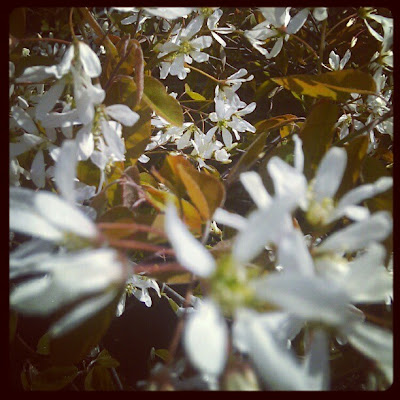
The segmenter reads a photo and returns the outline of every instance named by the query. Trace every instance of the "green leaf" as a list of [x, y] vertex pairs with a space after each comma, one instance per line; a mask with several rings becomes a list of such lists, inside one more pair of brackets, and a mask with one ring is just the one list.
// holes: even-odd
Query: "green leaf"
[[180, 205], [182, 205], [183, 213], [183, 220], [190, 230], [194, 235], [200, 235], [202, 231], [202, 220], [200, 215], [196, 207], [194, 207], [191, 203], [184, 199], [180, 199], [173, 194], [150, 186], [144, 186], [146, 195], [147, 201], [154, 206], [157, 210], [162, 211], [166, 210], [166, 205], [168, 201], [172, 201], [176, 208], [180, 209]]
[[77, 177], [81, 182], [86, 184], [90, 186], [95, 186], [97, 187], [100, 181], [100, 172], [99, 168], [88, 159], [88, 160], [83, 161], [79, 161], [77, 165]]
[[160, 358], [164, 361], [166, 361], [167, 360], [169, 356], [169, 353], [168, 349], [157, 349], [154, 353]]
[[85, 378], [84, 384], [85, 390], [90, 391], [114, 391], [115, 389], [112, 377], [110, 372], [108, 368], [101, 366], [96, 365], [88, 373]]
[[60, 366], [54, 366], [39, 372], [33, 376], [31, 383], [31, 390], [38, 391], [51, 391], [60, 390], [70, 383], [74, 380], [78, 373], [78, 369], [73, 365], [64, 365]]
[[222, 205], [225, 198], [225, 188], [218, 178], [204, 171], [199, 172], [184, 156], [174, 156], [168, 155], [165, 160], [166, 167], [160, 171], [166, 179], [173, 182], [173, 186], [178, 188], [178, 194], [183, 195], [186, 191], [192, 203], [196, 206], [204, 220], [209, 220], [217, 208]]
[[324, 100], [320, 101], [313, 107], [304, 124], [299, 135], [303, 142], [303, 148], [305, 161], [304, 164], [304, 172], [307, 178], [311, 179], [322, 158], [330, 146], [332, 142], [334, 131], [334, 126], [337, 121], [338, 115], [338, 106], [330, 101]]
[[105, 349], [100, 352], [96, 359], [96, 364], [103, 367], [108, 368], [116, 368], [120, 365], [118, 361], [112, 357], [106, 349]]
[[151, 112], [149, 107], [145, 106], [135, 111], [139, 114], [140, 118], [138, 122], [134, 126], [130, 127], [125, 127], [123, 131], [123, 136], [125, 140], [125, 144], [127, 151], [125, 156], [132, 166], [136, 164], [137, 160], [144, 152], [147, 145], [150, 141], [151, 137]]
[[359, 178], [362, 166], [367, 153], [369, 140], [368, 136], [364, 135], [356, 138], [352, 141], [345, 147], [347, 154], [347, 163], [345, 171], [342, 180], [341, 184], [335, 196], [339, 199], [347, 192], [353, 188]]
[[287, 89], [300, 94], [304, 94], [315, 98], [323, 97], [332, 99], [336, 101], [344, 101], [349, 97], [351, 93], [368, 94], [372, 94], [376, 92], [376, 85], [374, 79], [370, 74], [354, 69], [345, 69], [347, 70], [329, 72], [318, 75], [295, 75], [278, 78], [272, 78], [273, 81]]
[[185, 84], [185, 93], [192, 99], [198, 101], [207, 101], [207, 99], [203, 96], [200, 94], [196, 92], [193, 92], [190, 87], [186, 82]]
[[143, 101], [158, 115], [163, 118], [171, 124], [179, 127], [183, 125], [184, 119], [182, 109], [179, 102], [174, 98], [168, 94], [163, 84], [158, 80], [145, 74], [144, 81], [144, 86]]

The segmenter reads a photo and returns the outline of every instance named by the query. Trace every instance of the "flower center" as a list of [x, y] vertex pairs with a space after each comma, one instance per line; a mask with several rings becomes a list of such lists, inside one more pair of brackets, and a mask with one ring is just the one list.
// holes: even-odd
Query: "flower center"
[[333, 199], [326, 197], [320, 202], [313, 200], [310, 203], [308, 210], [306, 214], [306, 218], [309, 223], [313, 225], [324, 225], [332, 213], [334, 209], [334, 203]]

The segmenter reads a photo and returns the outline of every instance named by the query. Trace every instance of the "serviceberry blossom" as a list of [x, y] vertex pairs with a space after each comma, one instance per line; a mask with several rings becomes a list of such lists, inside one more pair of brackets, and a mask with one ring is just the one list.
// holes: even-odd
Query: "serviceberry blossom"
[[[292, 18], [290, 15], [290, 7], [279, 7], [275, 8], [269, 7], [260, 7], [259, 9], [264, 17], [265, 20], [250, 30], [245, 31], [245, 37], [249, 40], [253, 47], [266, 57], [268, 59], [276, 57], [280, 52], [283, 46], [284, 41], [288, 40], [290, 34], [294, 34], [299, 31], [306, 21], [309, 13], [309, 9], [304, 9], [299, 12]], [[268, 41], [272, 39], [276, 39], [272, 49], [269, 51], [263, 47], [268, 39]]]
[[335, 70], [343, 70], [345, 66], [349, 60], [351, 56], [351, 52], [349, 48], [345, 53], [342, 59], [341, 60], [339, 55], [338, 55], [332, 50], [329, 55], [329, 63], [332, 69]]
[[180, 29], [177, 33], [172, 36], [170, 40], [159, 47], [159, 51], [158, 58], [170, 55], [165, 61], [161, 61], [160, 68], [160, 78], [164, 79], [169, 75], [176, 76], [181, 80], [185, 79], [190, 69], [184, 66], [184, 63], [191, 64], [193, 60], [199, 63], [208, 61], [209, 55], [201, 51], [202, 49], [210, 47], [212, 43], [212, 36], [202, 36], [195, 38], [194, 37], [201, 29], [203, 22], [203, 18], [199, 16], [191, 21], [186, 28]]
[[241, 117], [254, 111], [256, 105], [255, 101], [241, 109], [235, 104], [225, 101], [222, 96], [220, 91], [219, 95], [214, 99], [215, 103], [215, 112], [210, 113], [209, 117], [211, 121], [218, 124], [209, 130], [206, 135], [209, 137], [216, 134], [216, 133], [221, 134], [224, 144], [228, 151], [232, 148], [233, 140], [231, 131], [234, 133], [236, 140], [240, 140], [239, 132], [244, 132], [248, 131], [253, 133], [256, 131], [255, 127]]

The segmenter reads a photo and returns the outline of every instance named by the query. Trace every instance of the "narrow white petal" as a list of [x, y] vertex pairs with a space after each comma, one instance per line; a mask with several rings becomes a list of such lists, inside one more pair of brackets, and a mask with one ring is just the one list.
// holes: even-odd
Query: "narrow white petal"
[[277, 258], [279, 266], [283, 267], [284, 273], [291, 273], [293, 272], [311, 276], [315, 275], [313, 260], [305, 242], [303, 234], [299, 231], [294, 229], [282, 237], [282, 239], [279, 244]]
[[87, 321], [91, 317], [106, 307], [111, 304], [117, 294], [115, 290], [110, 292], [99, 295], [83, 302], [54, 323], [49, 330], [50, 337], [55, 338], [59, 337], [78, 327], [81, 324]]
[[52, 86], [41, 98], [36, 108], [36, 117], [40, 120], [44, 118], [54, 107], [64, 90], [65, 85], [65, 81], [62, 79]]
[[62, 145], [58, 159], [55, 165], [54, 174], [55, 181], [57, 188], [63, 197], [71, 204], [75, 204], [75, 186], [74, 182], [76, 173], [78, 150], [75, 141], [69, 140], [65, 140]]
[[203, 373], [215, 376], [219, 376], [224, 369], [227, 357], [228, 331], [226, 324], [216, 305], [211, 300], [204, 300], [195, 312], [189, 314], [183, 333], [183, 340], [185, 351], [194, 367]]
[[270, 243], [277, 243], [280, 239], [289, 229], [294, 229], [291, 220], [287, 213], [287, 204], [282, 201], [275, 201], [266, 209], [259, 209], [250, 214], [246, 227], [238, 233], [235, 239], [233, 247], [233, 256], [240, 262], [246, 263], [251, 261], [255, 257]]
[[307, 181], [302, 172], [291, 166], [278, 157], [274, 155], [267, 165], [268, 172], [273, 180], [275, 193], [276, 196], [291, 204], [294, 207], [305, 201], [307, 188]]
[[306, 357], [304, 366], [307, 374], [308, 390], [329, 390], [330, 378], [329, 355], [329, 342], [326, 333], [322, 330], [314, 330], [312, 333], [312, 340], [310, 350]]
[[309, 9], [305, 8], [304, 9], [297, 13], [290, 21], [287, 27], [287, 33], [291, 34], [295, 34], [299, 31], [306, 21], [309, 13]]
[[101, 122], [102, 132], [106, 142], [112, 152], [116, 157], [124, 159], [125, 147], [122, 141], [118, 136], [115, 130], [113, 129], [108, 121], [102, 120]]
[[323, 243], [314, 249], [318, 252], [324, 252], [328, 251], [341, 252], [351, 252], [363, 248], [373, 242], [384, 240], [389, 235], [392, 230], [392, 219], [389, 213], [382, 211], [373, 214], [370, 218], [356, 222], [339, 231], [335, 232], [322, 242]]
[[304, 169], [304, 154], [302, 148], [302, 141], [296, 133], [293, 137], [294, 142], [295, 146], [294, 153], [294, 166], [296, 170], [300, 173], [302, 173]]
[[60, 197], [50, 192], [37, 192], [34, 199], [34, 205], [39, 214], [49, 222], [61, 231], [74, 233], [79, 236], [90, 238], [97, 236], [97, 229], [94, 223], [76, 208], [68, 203]]
[[393, 177], [382, 177], [372, 184], [367, 184], [356, 187], [358, 188], [353, 189], [348, 192], [342, 197], [338, 203], [337, 208], [341, 208], [350, 205], [354, 205], [358, 204], [366, 199], [373, 197], [380, 193], [384, 192], [392, 187], [393, 183]]
[[23, 128], [27, 133], [34, 134], [38, 134], [38, 130], [36, 125], [29, 114], [19, 106], [12, 106], [11, 109], [12, 116], [19, 126]]
[[214, 257], [206, 250], [204, 246], [193, 237], [183, 222], [179, 219], [174, 204], [168, 204], [165, 215], [165, 229], [169, 239], [175, 251], [177, 259], [182, 265], [193, 273], [202, 277], [206, 277], [213, 273], [216, 267]]
[[256, 205], [260, 208], [266, 208], [270, 205], [272, 201], [271, 197], [267, 191], [265, 187], [259, 174], [254, 171], [248, 171], [240, 174], [240, 180], [242, 184]]
[[382, 370], [391, 384], [393, 380], [393, 333], [368, 323], [364, 322], [351, 325], [351, 332], [348, 333], [347, 337], [350, 343], [358, 350], [373, 360], [377, 361]]
[[198, 50], [202, 50], [202, 49], [210, 47], [212, 43], [212, 37], [210, 36], [202, 36], [195, 39], [190, 42], [191, 45]]
[[257, 294], [260, 298], [273, 303], [281, 307], [288, 312], [302, 318], [314, 321], [321, 321], [334, 326], [339, 326], [346, 325], [352, 316], [348, 308], [350, 302], [350, 298], [346, 292], [338, 286], [327, 280], [322, 279], [316, 276], [312, 278], [306, 275], [291, 272], [290, 274], [275, 273], [270, 275], [253, 283]]
[[332, 147], [325, 155], [321, 161], [317, 170], [313, 189], [315, 194], [315, 200], [319, 202], [325, 198], [333, 198], [340, 185], [346, 167], [347, 159], [347, 152], [342, 148]]
[[79, 42], [79, 57], [85, 71], [89, 77], [94, 78], [100, 76], [102, 70], [100, 60], [96, 54], [87, 44], [83, 42]]
[[354, 303], [383, 303], [387, 297], [393, 295], [393, 277], [384, 266], [385, 250], [383, 246], [374, 242], [367, 250], [367, 252], [357, 257], [349, 266], [348, 273], [343, 276], [343, 285], [351, 295]]
[[43, 188], [45, 185], [45, 168], [43, 152], [40, 148], [34, 158], [32, 163], [30, 172], [31, 174], [31, 178], [34, 184], [39, 188]]
[[224, 127], [222, 127], [222, 136], [224, 144], [228, 149], [231, 147], [232, 147], [232, 136], [230, 132]]
[[106, 109], [106, 113], [112, 118], [116, 120], [122, 124], [126, 126], [133, 126], [139, 119], [139, 115], [135, 112], [131, 110], [128, 106], [121, 104], [116, 104], [114, 105], [108, 106]]
[[232, 213], [220, 208], [217, 208], [212, 218], [214, 220], [219, 223], [227, 226], [232, 227], [238, 230], [242, 230], [243, 229], [247, 226], [247, 219], [238, 214]]
[[307, 376], [304, 369], [296, 358], [295, 354], [284, 345], [269, 329], [264, 326], [257, 319], [247, 320], [247, 333], [246, 337], [248, 353], [256, 368], [261, 378], [268, 389], [277, 391], [282, 390], [308, 390], [307, 380]]

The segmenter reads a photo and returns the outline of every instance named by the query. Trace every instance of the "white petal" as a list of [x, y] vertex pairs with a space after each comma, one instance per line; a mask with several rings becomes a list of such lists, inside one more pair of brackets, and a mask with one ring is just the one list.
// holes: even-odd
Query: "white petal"
[[315, 272], [312, 258], [305, 242], [303, 234], [294, 228], [293, 230], [284, 235], [279, 243], [277, 259], [279, 266], [283, 267], [283, 273], [290, 273], [294, 272], [310, 276], [313, 276]]
[[328, 16], [328, 9], [325, 7], [316, 7], [315, 9], [314, 7], [313, 14], [314, 18], [318, 21], [322, 21], [326, 19]]
[[393, 177], [382, 177], [375, 182], [376, 183], [362, 185], [348, 192], [342, 197], [338, 203], [337, 208], [339, 209], [346, 206], [351, 205], [355, 205], [366, 199], [373, 197], [380, 193], [384, 192], [393, 186]]
[[320, 252], [332, 251], [337, 252], [348, 252], [355, 251], [364, 247], [373, 242], [384, 240], [389, 235], [392, 230], [392, 219], [389, 213], [383, 211], [374, 213], [370, 218], [352, 224], [339, 231], [333, 233], [318, 246], [314, 250]]
[[206, 250], [204, 246], [193, 237], [183, 222], [179, 219], [174, 204], [168, 204], [165, 215], [165, 229], [169, 239], [175, 251], [177, 259], [182, 265], [193, 273], [202, 277], [206, 277], [213, 273], [215, 266], [215, 261], [211, 254]]
[[146, 13], [157, 16], [163, 18], [174, 20], [174, 19], [182, 17], [185, 17], [191, 13], [194, 9], [193, 7], [169, 7], [165, 8], [159, 7], [147, 7], [143, 9]]
[[240, 262], [246, 263], [250, 261], [260, 253], [267, 244], [272, 243], [276, 243], [287, 230], [293, 228], [291, 220], [287, 214], [287, 205], [282, 201], [275, 201], [266, 209], [260, 209], [250, 214], [246, 227], [238, 233], [235, 239], [233, 247], [233, 256]]
[[76, 307], [74, 309], [58, 320], [50, 327], [49, 332], [50, 337], [55, 338], [59, 337], [78, 327], [81, 324], [87, 321], [91, 317], [109, 305], [114, 299], [116, 295], [116, 290], [99, 295], [83, 302]]
[[58, 159], [55, 165], [54, 174], [55, 181], [57, 188], [63, 197], [71, 204], [75, 204], [75, 186], [74, 182], [76, 174], [77, 161], [77, 147], [75, 142], [71, 140], [65, 140], [62, 145]]
[[122, 124], [126, 126], [133, 126], [139, 119], [140, 118], [138, 114], [130, 109], [128, 106], [121, 104], [116, 104], [114, 105], [108, 106], [106, 109], [106, 113], [112, 118], [116, 120]]
[[45, 80], [51, 77], [54, 77], [57, 73], [57, 67], [58, 66], [54, 65], [50, 67], [44, 66], [35, 66], [26, 68], [21, 76], [15, 79], [16, 82], [40, 82]]
[[266, 166], [270, 175], [273, 180], [274, 185], [275, 195], [284, 201], [291, 204], [292, 208], [305, 202], [307, 187], [307, 181], [302, 172], [292, 167], [277, 156], [273, 156]]
[[232, 227], [238, 230], [241, 230], [245, 228], [247, 224], [247, 219], [238, 214], [232, 213], [220, 208], [217, 208], [212, 218], [214, 220], [219, 223], [227, 226]]
[[347, 159], [347, 152], [342, 148], [332, 147], [325, 155], [321, 161], [317, 170], [313, 190], [315, 194], [315, 200], [319, 202], [326, 198], [333, 198], [340, 185], [346, 167]]
[[295, 145], [294, 154], [294, 166], [296, 170], [300, 173], [302, 173], [304, 168], [304, 154], [302, 148], [302, 141], [297, 134], [293, 135], [293, 140]]
[[76, 208], [68, 203], [60, 197], [50, 192], [37, 192], [34, 199], [34, 206], [41, 216], [61, 231], [74, 233], [79, 236], [90, 238], [93, 238], [97, 236], [97, 229], [94, 223]]
[[305, 8], [304, 9], [297, 13], [290, 21], [287, 27], [287, 33], [291, 34], [295, 34], [299, 31], [306, 21], [309, 13], [309, 9]]
[[181, 37], [185, 39], [185, 40], [189, 40], [200, 30], [202, 26], [204, 21], [204, 17], [203, 15], [199, 15], [192, 20], [190, 22], [187, 26], [187, 27], [182, 30]]
[[202, 36], [190, 41], [190, 44], [198, 50], [202, 50], [202, 49], [210, 47], [212, 43], [212, 37], [210, 36]]
[[240, 180], [242, 184], [256, 205], [260, 208], [266, 208], [270, 205], [272, 200], [271, 197], [267, 191], [259, 174], [254, 171], [248, 171], [240, 174]]
[[89, 77], [94, 78], [100, 76], [102, 70], [100, 60], [96, 54], [87, 44], [83, 42], [79, 42], [79, 57], [85, 71]]
[[308, 390], [329, 390], [330, 377], [329, 358], [329, 342], [326, 333], [322, 330], [319, 329], [312, 332], [312, 340], [310, 350], [306, 357], [304, 366], [308, 374], [307, 378], [308, 384]]
[[22, 127], [27, 133], [34, 134], [38, 134], [38, 130], [30, 115], [24, 110], [21, 107], [17, 106], [12, 106], [11, 108], [12, 116], [20, 127]]
[[39, 188], [43, 188], [45, 185], [45, 168], [43, 152], [42, 150], [38, 150], [38, 151], [35, 156], [32, 163], [30, 172], [31, 174], [31, 178], [34, 184]]
[[227, 359], [228, 331], [226, 324], [217, 307], [211, 300], [204, 300], [195, 312], [189, 314], [183, 333], [183, 340], [185, 351], [194, 367], [203, 373], [218, 376], [222, 373]]
[[209, 55], [203, 52], [196, 51], [192, 51], [190, 54], [190, 55], [195, 61], [199, 63], [206, 62], [209, 60]]
[[[307, 390], [307, 377], [304, 370], [293, 352], [287, 349], [280, 339], [279, 341], [275, 334], [257, 318], [248, 318], [241, 323], [246, 330], [246, 335], [243, 339], [243, 342], [247, 342], [246, 346], [249, 355], [266, 387], [271, 390]], [[239, 334], [236, 328], [234, 335]]]
[[44, 118], [54, 107], [64, 90], [65, 85], [65, 81], [62, 79], [52, 86], [41, 98], [36, 108], [36, 118], [40, 120]]
[[232, 136], [230, 132], [224, 127], [222, 127], [222, 136], [224, 144], [228, 149], [231, 147], [232, 147]]
[[368, 248], [367, 252], [357, 257], [349, 266], [348, 273], [343, 276], [343, 285], [351, 295], [354, 303], [383, 303], [387, 297], [393, 295], [393, 278], [384, 266], [385, 250], [383, 246], [375, 243]]
[[113, 129], [109, 122], [103, 119], [101, 122], [102, 132], [105, 140], [111, 151], [114, 155], [120, 159], [124, 159], [125, 148], [124, 144], [119, 136], [118, 136], [117, 132]]
[[10, 149], [9, 154], [10, 158], [13, 158], [29, 150], [44, 141], [44, 139], [40, 137], [33, 134], [31, 134], [25, 133], [20, 139], [20, 141], [16, 143], [10, 143], [9, 147]]
[[321, 321], [334, 326], [342, 326], [347, 324], [352, 317], [348, 307], [350, 303], [350, 298], [346, 292], [337, 285], [333, 285], [331, 281], [320, 278], [316, 276], [312, 277], [298, 273], [292, 272], [287, 274], [277, 273], [271, 274], [253, 283], [257, 294], [260, 298], [273, 303], [281, 307], [285, 310], [297, 316], [308, 320], [317, 321]]
[[393, 333], [365, 322], [363, 323], [359, 323], [351, 325], [351, 332], [348, 333], [347, 337], [350, 343], [357, 349], [368, 357], [378, 362], [378, 364], [382, 369], [390, 383], [391, 384], [393, 380]]
[[269, 54], [265, 54], [266, 58], [268, 59], [276, 57], [280, 52], [283, 46], [283, 38], [279, 37], [276, 41], [274, 45]]
[[78, 132], [76, 136], [76, 142], [78, 146], [79, 158], [81, 160], [87, 160], [92, 154], [94, 150], [94, 141], [93, 136], [91, 132], [91, 125], [86, 125], [81, 128]]

